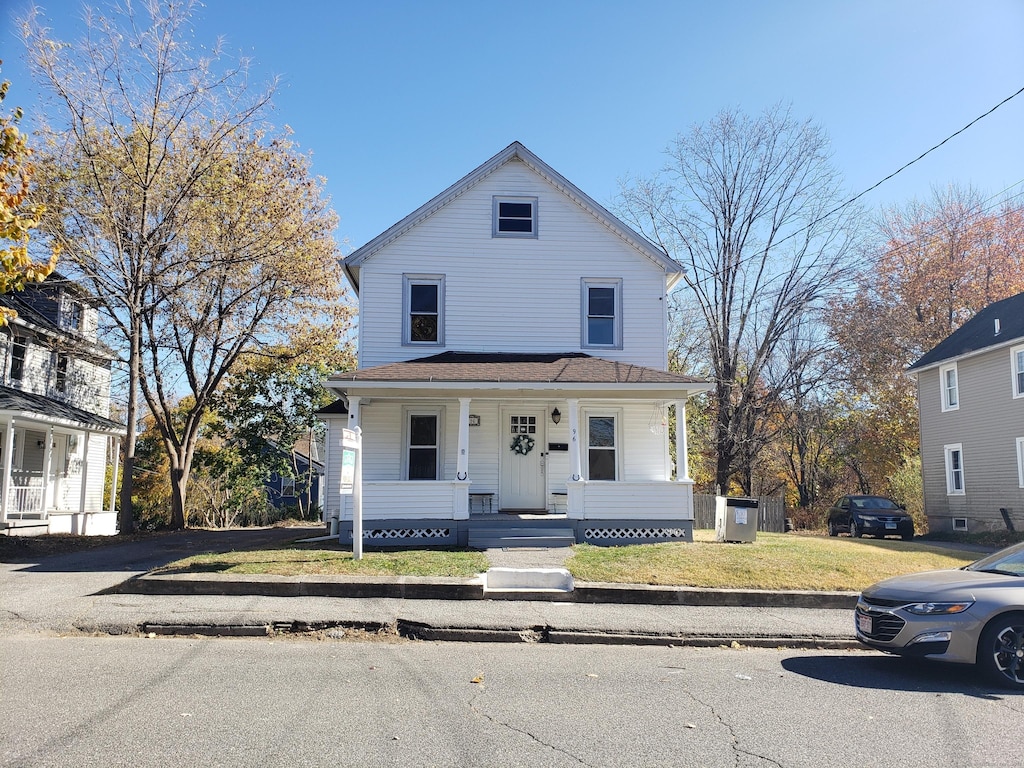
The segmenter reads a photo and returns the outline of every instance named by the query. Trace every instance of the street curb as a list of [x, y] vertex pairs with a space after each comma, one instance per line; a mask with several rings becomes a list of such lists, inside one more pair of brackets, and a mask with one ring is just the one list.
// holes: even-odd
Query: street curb
[[676, 633], [630, 633], [536, 626], [492, 628], [464, 626], [436, 626], [399, 619], [395, 624], [355, 622], [329, 622], [312, 625], [301, 622], [247, 623], [222, 624], [145, 622], [137, 626], [79, 627], [79, 630], [119, 635], [136, 633], [149, 636], [256, 637], [271, 637], [283, 634], [327, 633], [328, 639], [344, 639], [346, 631], [357, 630], [368, 633], [401, 637], [411, 641], [580, 645], [637, 645], [671, 647], [740, 648], [748, 647], [771, 648], [865, 650], [865, 646], [851, 636], [767, 635]]
[[532, 590], [494, 592], [485, 590], [480, 576], [471, 579], [407, 577], [293, 577], [264, 575], [258, 576], [186, 573], [174, 574], [144, 575], [130, 579], [106, 590], [100, 594], [185, 595], [427, 599], [436, 600], [497, 600], [660, 605], [834, 609], [851, 609], [856, 605], [857, 593], [723, 589], [577, 582], [572, 592]]

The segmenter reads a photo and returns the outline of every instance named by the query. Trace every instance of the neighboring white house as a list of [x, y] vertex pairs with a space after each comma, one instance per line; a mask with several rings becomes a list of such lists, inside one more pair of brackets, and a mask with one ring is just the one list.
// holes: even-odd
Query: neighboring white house
[[925, 510], [932, 531], [978, 531], [1013, 527], [1024, 530], [1024, 292], [987, 306], [908, 369], [917, 379], [923, 483]]
[[[117, 458], [117, 439], [126, 432], [124, 427], [108, 418], [111, 351], [97, 341], [97, 312], [79, 286], [54, 273], [42, 284], [29, 284], [23, 291], [0, 295], [0, 304], [19, 313], [0, 333], [0, 531], [7, 533], [48, 533], [116, 534], [116, 515], [112, 501], [104, 508], [104, 489], [109, 457]], [[116, 485], [116, 466], [111, 484]]]
[[[362, 428], [362, 504], [366, 542], [466, 543], [469, 519], [501, 512], [556, 514], [564, 518], [578, 542], [692, 540], [693, 496], [687, 466], [684, 407], [689, 396], [711, 388], [704, 380], [668, 372], [668, 293], [682, 276], [680, 266], [517, 142], [511, 145], [344, 260], [346, 274], [359, 299], [359, 368], [331, 376], [326, 384], [342, 398], [320, 413], [328, 425], [325, 514], [351, 535], [351, 497], [340, 494], [342, 428]], [[669, 412], [674, 409], [679, 429], [670, 435]]]

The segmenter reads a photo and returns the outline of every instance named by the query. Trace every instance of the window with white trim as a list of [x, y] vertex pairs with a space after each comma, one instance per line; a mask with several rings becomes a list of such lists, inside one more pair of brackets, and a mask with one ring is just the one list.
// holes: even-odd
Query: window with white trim
[[1020, 488], [1024, 488], [1024, 437], [1016, 438], [1016, 449], [1018, 469], [1018, 479]]
[[1011, 365], [1013, 380], [1013, 398], [1019, 398], [1024, 397], [1024, 345], [1022, 345], [1011, 349]]
[[296, 485], [295, 478], [286, 476], [281, 476], [281, 497], [293, 497], [296, 495], [295, 490]]
[[441, 275], [408, 275], [403, 275], [403, 344], [421, 346], [444, 346], [444, 289], [445, 277]]
[[24, 372], [24, 367], [29, 341], [27, 337], [23, 336], [14, 336], [11, 342], [11, 350], [9, 376], [10, 380], [19, 381], [23, 378]]
[[963, 456], [962, 444], [952, 444], [944, 446], [947, 495], [965, 495]]
[[538, 201], [537, 197], [508, 196], [494, 196], [493, 200], [492, 221], [492, 237], [538, 238], [537, 215]]
[[442, 421], [440, 409], [407, 409], [405, 419], [405, 449], [404, 453], [405, 465], [404, 477], [409, 480], [440, 480], [442, 449], [441, 445]]
[[613, 413], [599, 412], [601, 413], [588, 413], [586, 417], [587, 429], [587, 438], [588, 480], [616, 480], [618, 476], [618, 448], [619, 440], [617, 432], [618, 417]]
[[942, 390], [941, 394], [942, 400], [942, 411], [958, 410], [959, 404], [958, 379], [957, 364], [952, 364], [940, 367], [940, 379]]
[[587, 348], [599, 348], [622, 349], [622, 278], [583, 278], [581, 302], [582, 316], [582, 347]]

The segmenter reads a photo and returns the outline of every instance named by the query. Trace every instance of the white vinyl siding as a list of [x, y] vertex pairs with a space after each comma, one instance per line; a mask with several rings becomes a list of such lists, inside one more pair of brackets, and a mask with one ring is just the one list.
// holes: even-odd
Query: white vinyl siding
[[1013, 389], [1013, 396], [1015, 399], [1024, 397], [1024, 345], [1011, 348], [1011, 369]]
[[[664, 370], [667, 366], [665, 270], [645, 257], [551, 185], [518, 162], [511, 162], [373, 255], [360, 268], [360, 368], [412, 359], [410, 345], [403, 345], [403, 274], [444, 275], [444, 347], [451, 350], [505, 352], [583, 352], [580, 325], [580, 279], [589, 276], [622, 276], [629, 289], [621, 295], [620, 347], [599, 349], [598, 356]], [[490, 237], [493, 195], [537, 196], [539, 209], [543, 211], [543, 236], [538, 240]], [[437, 349], [427, 346], [422, 355], [434, 354]]]
[[965, 495], [963, 455], [962, 444], [953, 444], [944, 446], [946, 477], [947, 495]]
[[959, 386], [957, 365], [955, 364], [940, 367], [940, 381], [942, 389], [941, 393], [942, 411], [958, 410], [959, 406]]

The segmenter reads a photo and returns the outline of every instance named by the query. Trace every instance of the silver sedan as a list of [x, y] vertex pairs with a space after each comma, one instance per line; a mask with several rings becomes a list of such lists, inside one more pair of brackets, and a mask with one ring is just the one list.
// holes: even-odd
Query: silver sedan
[[876, 583], [863, 591], [854, 610], [857, 639], [869, 646], [885, 652], [952, 662], [974, 664], [994, 682], [1003, 686], [1024, 689], [1024, 547], [1023, 543], [1002, 550], [960, 569], [935, 571], [895, 577]]

